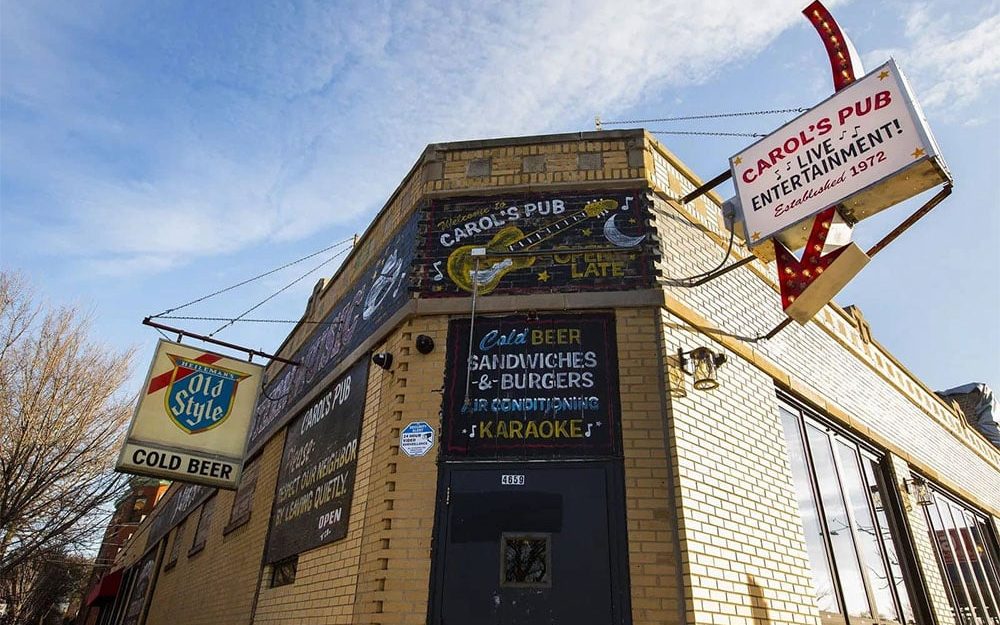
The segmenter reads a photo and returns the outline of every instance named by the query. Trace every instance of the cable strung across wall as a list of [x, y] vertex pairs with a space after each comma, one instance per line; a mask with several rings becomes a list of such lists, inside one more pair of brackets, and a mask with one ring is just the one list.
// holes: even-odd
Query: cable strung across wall
[[228, 320], [221, 326], [209, 334], [208, 337], [213, 337], [221, 331], [239, 321], [245, 316], [279, 295], [322, 267], [349, 251], [352, 248], [344, 248], [329, 258], [325, 260], [272, 294], [246, 310], [236, 317]]
[[785, 109], [777, 109], [753, 111], [721, 113], [685, 116], [679, 116], [659, 118], [609, 121], [600, 120], [600, 125], [612, 125], [635, 124], [662, 122], [714, 119], [734, 117], [758, 116], [791, 113], [799, 113], [808, 111], [808, 108], [789, 108]]
[[328, 251], [338, 248], [349, 243], [353, 245], [356, 239], [356, 234], [350, 238], [339, 241], [327, 247], [312, 253], [273, 269], [211, 293], [175, 307], [167, 309], [158, 314], [150, 316], [149, 319], [159, 318], [174, 312], [232, 290], [290, 267]]
[[765, 134], [761, 133], [735, 132], [730, 132], [720, 131], [716, 132], [710, 131], [677, 131], [655, 130], [648, 130], [651, 134], [662, 135], [680, 135], [703, 136], [745, 137], [758, 138], [766, 136]]

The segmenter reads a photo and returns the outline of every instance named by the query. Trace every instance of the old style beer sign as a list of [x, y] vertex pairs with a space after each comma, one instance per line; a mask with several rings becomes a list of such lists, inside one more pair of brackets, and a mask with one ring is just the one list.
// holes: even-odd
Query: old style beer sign
[[477, 317], [470, 331], [470, 319], [453, 320], [449, 327], [447, 368], [443, 418], [445, 454], [452, 457], [486, 457], [607, 456], [616, 453], [619, 413], [617, 357], [614, 315], [602, 313], [583, 315], [558, 314], [531, 316]]
[[119, 471], [234, 489], [238, 484], [252, 412], [260, 386], [262, 367], [218, 354], [171, 342], [161, 340], [158, 345], [122, 451], [116, 466]]
[[756, 246], [776, 236], [792, 249], [800, 248], [809, 232], [808, 223], [792, 234], [791, 228], [831, 206], [842, 204], [846, 218], [859, 221], [949, 179], [935, 141], [906, 81], [893, 61], [889, 61], [863, 78], [842, 89], [822, 103], [731, 158], [730, 163], [748, 243]]

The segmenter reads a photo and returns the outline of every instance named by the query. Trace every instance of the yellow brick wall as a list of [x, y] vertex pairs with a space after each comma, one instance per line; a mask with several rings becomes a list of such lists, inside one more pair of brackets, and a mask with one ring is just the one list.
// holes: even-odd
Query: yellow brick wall
[[[146, 625], [245, 625], [249, 622], [257, 583], [283, 445], [284, 435], [280, 433], [268, 443], [258, 458], [259, 466], [249, 522], [223, 536], [223, 529], [228, 525], [235, 492], [219, 490], [204, 549], [194, 555], [188, 556], [201, 513], [201, 507], [194, 509], [187, 518], [181, 538], [182, 542], [176, 566], [168, 570], [161, 568], [146, 621]], [[168, 554], [178, 532], [175, 528], [166, 537]]]
[[[811, 581], [800, 516], [787, 459], [773, 380], [745, 360], [733, 357], [719, 371], [720, 388], [710, 392], [694, 391], [687, 378], [687, 397], [670, 397], [669, 426], [672, 431], [680, 530], [689, 623], [816, 623], [818, 616], [811, 594]], [[665, 311], [661, 320], [666, 350], [689, 349], [702, 345], [718, 347]]]
[[[375, 449], [366, 523], [370, 530], [362, 545], [361, 575], [353, 623], [387, 625], [421, 624], [425, 622], [429, 583], [431, 538], [433, 530], [437, 479], [436, 459], [440, 440], [425, 456], [412, 458], [399, 451], [399, 431], [412, 421], [424, 421], [439, 431], [447, 325], [447, 317], [424, 317], [406, 323], [386, 342], [386, 349], [395, 355], [392, 372], [387, 374], [380, 428], [382, 432]], [[434, 340], [436, 349], [425, 356], [416, 351], [414, 342], [418, 334], [426, 334]]]
[[616, 309], [616, 316], [626, 508], [632, 613], [635, 625], [682, 623], [684, 604], [677, 526], [676, 504], [669, 467], [671, 456], [664, 428], [666, 407], [660, 372], [655, 364], [660, 361], [660, 324], [657, 309]]

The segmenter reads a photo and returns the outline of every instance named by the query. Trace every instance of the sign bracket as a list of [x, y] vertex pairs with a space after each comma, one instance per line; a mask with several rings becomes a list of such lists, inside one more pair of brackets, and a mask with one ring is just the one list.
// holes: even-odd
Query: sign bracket
[[732, 170], [727, 170], [709, 181], [704, 183], [691, 192], [684, 196], [679, 200], [682, 205], [688, 204], [695, 199], [703, 195], [725, 181], [732, 177]]
[[231, 343], [219, 340], [205, 335], [194, 333], [181, 329], [169, 326], [152, 321], [150, 317], [143, 318], [142, 324], [157, 329], [177, 334], [179, 343], [181, 337], [186, 336], [198, 340], [232, 349], [246, 353], [251, 357], [255, 355], [292, 366], [300, 366], [301, 363], [274, 355], [258, 350], [241, 346]]
[[867, 256], [872, 257], [887, 246], [905, 231], [928, 213], [950, 195], [953, 189], [953, 184], [948, 183], [934, 196], [894, 229], [875, 244], [866, 252]]

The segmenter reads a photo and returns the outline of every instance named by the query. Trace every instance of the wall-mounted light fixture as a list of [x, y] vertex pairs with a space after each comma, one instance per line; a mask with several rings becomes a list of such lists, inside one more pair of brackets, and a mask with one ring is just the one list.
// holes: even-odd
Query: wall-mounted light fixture
[[922, 477], [918, 475], [913, 475], [910, 479], [906, 479], [904, 482], [907, 492], [914, 500], [917, 505], [924, 506], [929, 506], [934, 504], [934, 500], [933, 493], [927, 481]]
[[388, 352], [373, 353], [372, 360], [373, 363], [383, 369], [388, 371], [392, 367], [393, 358], [392, 354]]
[[716, 353], [705, 347], [699, 347], [687, 352], [678, 349], [677, 358], [680, 370], [694, 378], [693, 385], [695, 389], [706, 391], [718, 388], [717, 369], [727, 361], [725, 353]]

